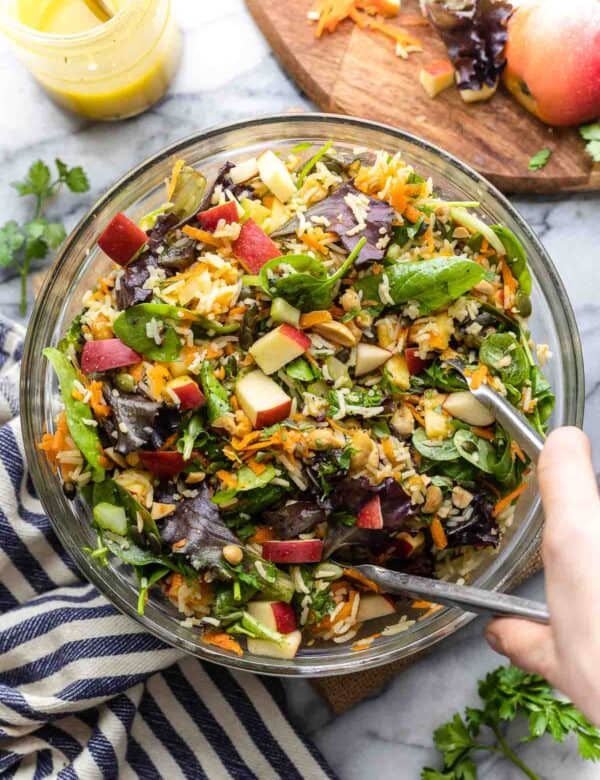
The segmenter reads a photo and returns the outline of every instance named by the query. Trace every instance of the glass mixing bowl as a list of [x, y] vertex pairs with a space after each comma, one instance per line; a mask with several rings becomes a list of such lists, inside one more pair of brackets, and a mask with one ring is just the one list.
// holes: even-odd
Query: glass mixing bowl
[[[141, 623], [146, 629], [168, 643], [207, 660], [246, 671], [279, 675], [324, 676], [351, 672], [403, 658], [439, 642], [474, 618], [456, 609], [445, 609], [417, 622], [407, 632], [378, 638], [365, 652], [352, 652], [349, 644], [305, 647], [293, 661], [245, 655], [241, 659], [199, 641], [198, 631], [183, 626], [173, 607], [158, 594], [151, 596], [144, 617], [136, 613], [137, 589], [133, 575], [115, 559], [105, 568], [82, 552], [84, 545], [94, 546], [95, 536], [90, 524], [90, 513], [82, 503], [68, 501], [49, 463], [35, 447], [45, 431], [51, 429], [60, 405], [54, 375], [41, 350], [56, 343], [80, 307], [82, 296], [109, 263], [96, 247], [97, 238], [114, 214], [124, 210], [135, 220], [164, 202], [163, 184], [177, 158], [182, 158], [211, 177], [226, 160], [254, 156], [267, 148], [288, 148], [304, 140], [320, 144], [332, 138], [340, 148], [366, 147], [398, 152], [422, 175], [431, 176], [439, 193], [450, 200], [480, 200], [482, 212], [491, 223], [502, 223], [514, 231], [523, 242], [534, 278], [532, 332], [536, 340], [548, 344], [554, 356], [546, 370], [558, 399], [551, 425], [583, 423], [584, 379], [581, 347], [574, 315], [556, 269], [537, 237], [510, 204], [490, 183], [451, 155], [409, 134], [384, 125], [353, 118], [316, 114], [305, 114], [250, 120], [196, 134], [165, 149], [126, 175], [89, 212], [66, 240], [35, 306], [28, 332], [22, 365], [21, 394], [22, 420], [26, 451], [34, 485], [60, 539], [81, 570], [115, 606]], [[539, 498], [534, 479], [518, 504], [514, 520], [497, 555], [486, 561], [475, 574], [475, 583], [483, 588], [508, 589], [538, 543], [542, 522]]]

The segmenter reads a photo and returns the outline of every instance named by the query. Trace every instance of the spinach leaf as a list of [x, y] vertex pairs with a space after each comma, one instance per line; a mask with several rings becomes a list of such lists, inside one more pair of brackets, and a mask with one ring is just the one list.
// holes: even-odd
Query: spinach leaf
[[482, 471], [489, 474], [493, 474], [496, 461], [496, 453], [491, 443], [468, 430], [464, 429], [459, 429], [455, 434], [453, 438], [454, 445], [461, 457]]
[[73, 397], [73, 391], [78, 377], [75, 368], [67, 356], [56, 348], [46, 348], [43, 353], [53, 367], [58, 379], [66, 416], [67, 426], [74, 442], [91, 468], [94, 482], [103, 482], [105, 475], [105, 471], [102, 465], [102, 447], [92, 411], [88, 405]]
[[434, 461], [453, 461], [458, 460], [460, 454], [453, 440], [454, 439], [433, 440], [429, 440], [425, 431], [423, 428], [419, 428], [413, 433], [412, 440], [413, 445], [419, 454], [428, 459]]
[[380, 275], [369, 274], [358, 280], [355, 287], [363, 293], [364, 302], [378, 302], [385, 305], [387, 301], [381, 301], [380, 286], [387, 279], [389, 294], [395, 305], [399, 305], [413, 301], [419, 304], [420, 314], [427, 314], [445, 307], [478, 284], [485, 277], [485, 270], [475, 262], [461, 257], [435, 257], [427, 260], [397, 263], [386, 267], [385, 271]]
[[520, 241], [510, 229], [501, 225], [492, 225], [491, 228], [500, 239], [506, 250], [506, 260], [521, 289], [525, 294], [530, 295], [532, 290], [532, 278], [527, 265], [527, 259], [525, 251]]
[[113, 555], [121, 559], [124, 563], [134, 566], [144, 566], [154, 564], [158, 564], [172, 570], [177, 569], [174, 565], [170, 563], [167, 556], [157, 556], [149, 550], [142, 548], [136, 544], [130, 539], [112, 533], [105, 530], [102, 535], [103, 542]]
[[141, 303], [127, 309], [118, 316], [114, 322], [113, 327], [116, 336], [124, 343], [148, 359], [164, 362], [175, 361], [181, 352], [181, 341], [174, 327], [167, 323], [162, 322], [161, 343], [157, 344], [155, 340], [148, 335], [147, 328], [153, 320], [161, 320], [165, 318], [174, 318], [171, 309], [178, 309], [165, 304]]
[[234, 525], [236, 521], [230, 520], [230, 516], [235, 515], [240, 515], [253, 516], [258, 514], [268, 507], [278, 502], [286, 493], [286, 489], [279, 485], [274, 485], [271, 483], [263, 487], [247, 491], [237, 498], [238, 500], [234, 507], [223, 508], [223, 512], [227, 519], [228, 525]]
[[[529, 377], [529, 367], [526, 353], [512, 333], [494, 333], [489, 335], [483, 340], [479, 352], [479, 360], [497, 373], [505, 384], [510, 385], [517, 389], [521, 388]], [[506, 359], [510, 357], [510, 362]]]
[[[320, 261], [308, 255], [288, 255], [275, 258], [262, 266], [260, 273], [261, 286], [270, 297], [281, 297], [304, 312], [312, 311], [316, 309], [328, 309], [333, 301], [334, 289], [337, 282], [343, 278], [352, 266], [365, 243], [366, 239], [362, 238], [335, 273], [330, 276]], [[290, 266], [294, 271], [290, 274], [271, 281], [268, 273], [282, 265]]]
[[213, 369], [209, 361], [204, 361], [201, 368], [200, 378], [203, 391], [207, 401], [207, 410], [209, 422], [212, 424], [224, 415], [231, 411], [231, 406], [229, 400], [229, 394], [225, 388], [215, 376]]
[[539, 433], [545, 433], [547, 422], [553, 411], [555, 403], [555, 396], [549, 383], [537, 365], [532, 365], [530, 374], [532, 397], [536, 402], [533, 418], [534, 424]]
[[440, 361], [436, 360], [417, 376], [411, 376], [411, 388], [421, 389], [422, 388], [434, 388], [449, 392], [459, 391], [464, 390], [467, 386], [465, 380], [456, 372], [442, 365]]

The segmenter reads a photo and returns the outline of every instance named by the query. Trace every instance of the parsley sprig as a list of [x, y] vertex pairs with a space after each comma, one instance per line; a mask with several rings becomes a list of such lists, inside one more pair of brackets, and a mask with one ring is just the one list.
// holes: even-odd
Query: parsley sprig
[[51, 222], [43, 216], [48, 203], [65, 184], [72, 193], [83, 193], [89, 189], [89, 182], [86, 174], [80, 166], [69, 168], [61, 159], [55, 159], [57, 174], [53, 179], [50, 168], [41, 160], [33, 162], [24, 180], [12, 183], [20, 196], [34, 196], [35, 204], [33, 218], [22, 225], [11, 219], [0, 228], [0, 267], [16, 267], [21, 278], [21, 313], [25, 315], [27, 307], [27, 279], [33, 261], [44, 259], [49, 251], [57, 248], [65, 238], [66, 232], [62, 222]]
[[477, 780], [477, 767], [474, 758], [478, 751], [502, 755], [520, 769], [523, 774], [531, 780], [539, 780], [538, 775], [521, 760], [506, 739], [505, 726], [519, 717], [528, 720], [529, 734], [521, 741], [528, 742], [548, 734], [559, 743], [572, 733], [577, 737], [579, 753], [585, 760], [600, 761], [600, 733], [570, 702], [557, 698], [550, 686], [542, 677], [526, 673], [513, 666], [498, 668], [479, 683], [478, 691], [484, 705], [480, 708], [467, 708], [463, 717], [457, 712], [451, 720], [438, 728], [434, 734], [434, 741], [443, 758], [443, 770], [424, 768], [421, 774], [421, 780]]
[[579, 127], [579, 133], [586, 143], [586, 151], [592, 158], [594, 162], [600, 162], [600, 122], [586, 125]]

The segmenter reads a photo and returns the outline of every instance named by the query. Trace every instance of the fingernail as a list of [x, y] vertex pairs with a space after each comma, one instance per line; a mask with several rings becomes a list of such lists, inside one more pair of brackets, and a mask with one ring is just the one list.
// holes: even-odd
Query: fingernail
[[495, 652], [502, 654], [502, 647], [500, 639], [493, 631], [489, 630], [485, 632], [485, 638], [488, 643]]

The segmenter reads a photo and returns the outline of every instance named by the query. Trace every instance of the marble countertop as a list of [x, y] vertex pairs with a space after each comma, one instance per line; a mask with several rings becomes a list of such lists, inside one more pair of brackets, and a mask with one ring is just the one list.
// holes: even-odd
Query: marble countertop
[[[249, 17], [242, 0], [222, 0], [216, 4], [175, 0], [176, 10], [186, 36], [182, 67], [166, 99], [142, 116], [119, 124], [97, 125], [66, 115], [52, 104], [18, 64], [4, 42], [0, 40], [0, 172], [0, 200], [3, 205], [2, 220], [24, 216], [26, 212], [8, 185], [23, 176], [33, 159], [61, 157], [70, 164], [84, 164], [93, 187], [84, 197], [63, 197], [53, 204], [49, 215], [61, 218], [70, 229], [102, 192], [119, 176], [161, 147], [196, 130], [242, 118], [297, 109], [311, 110], [311, 105], [281, 70], [261, 35]], [[456, 711], [476, 701], [476, 680], [501, 662], [481, 638], [483, 623], [478, 620], [394, 680], [383, 692], [336, 719], [306, 681], [285, 682], [293, 719], [314, 739], [342, 780], [358, 780], [368, 776], [382, 780], [418, 778], [421, 767], [437, 760], [432, 744], [432, 730]], [[560, 271], [577, 316], [584, 347], [587, 374], [586, 427], [597, 446], [596, 463], [600, 466], [600, 309], [600, 254], [599, 227], [600, 199], [597, 195], [512, 200], [536, 230]], [[545, 780], [597, 778], [600, 770], [579, 761], [572, 741], [561, 745], [545, 742], [518, 748]], [[18, 284], [13, 280], [0, 283], [0, 312], [18, 319]], [[479, 773], [482, 780], [515, 780], [523, 775], [493, 758]], [[538, 575], [520, 591], [531, 598], [543, 597], [543, 577]]]

